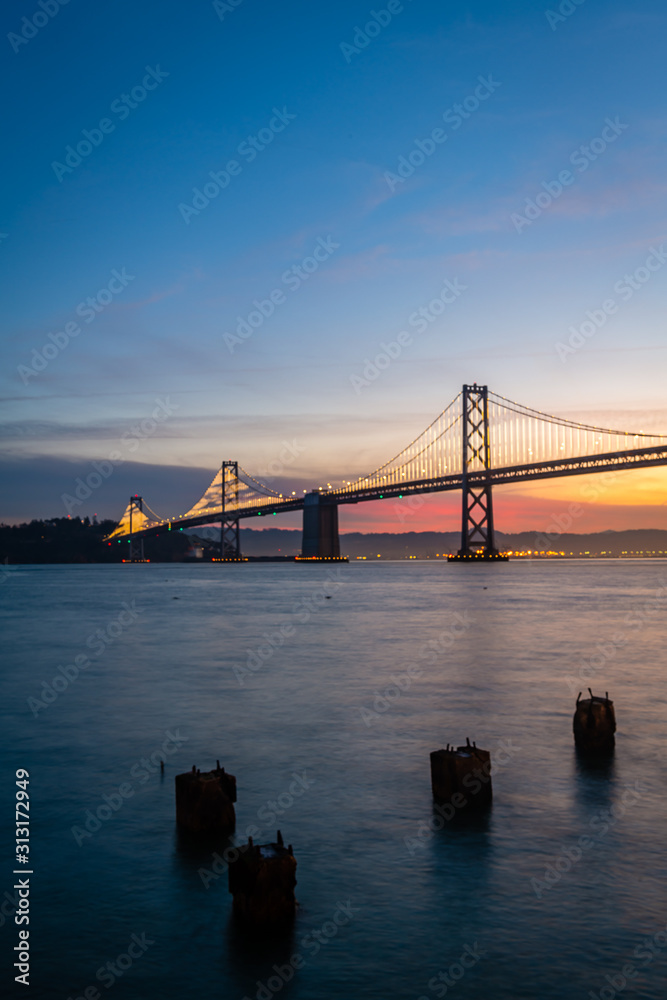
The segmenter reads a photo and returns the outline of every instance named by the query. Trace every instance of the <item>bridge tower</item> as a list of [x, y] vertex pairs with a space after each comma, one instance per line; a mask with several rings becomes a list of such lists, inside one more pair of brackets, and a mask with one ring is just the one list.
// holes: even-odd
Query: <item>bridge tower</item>
[[134, 519], [136, 531], [143, 526], [145, 521], [145, 517], [143, 513], [143, 497], [135, 496], [130, 497], [129, 512], [129, 550], [128, 561], [132, 563], [137, 562], [144, 562], [144, 541], [143, 536], [135, 538], [133, 534], [133, 521]]
[[[462, 527], [461, 548], [457, 554], [449, 557], [450, 560], [503, 560], [508, 558], [499, 553], [495, 545], [492, 496], [492, 488], [490, 478], [490, 442], [488, 408], [488, 386], [463, 385], [462, 462]], [[488, 473], [484, 476], [476, 475], [471, 483], [469, 476], [474, 472]]]
[[239, 522], [238, 518], [227, 512], [229, 508], [236, 509], [238, 505], [239, 482], [237, 461], [223, 461], [221, 472], [221, 489], [222, 493], [221, 512], [221, 542], [220, 559], [225, 562], [241, 561]]

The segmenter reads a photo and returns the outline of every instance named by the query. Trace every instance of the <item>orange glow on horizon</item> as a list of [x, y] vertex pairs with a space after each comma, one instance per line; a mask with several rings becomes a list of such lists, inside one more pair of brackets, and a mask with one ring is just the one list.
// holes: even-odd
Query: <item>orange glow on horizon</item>
[[[667, 469], [646, 469], [612, 474], [617, 478], [604, 481], [604, 475], [594, 475], [524, 484], [496, 487], [493, 494], [495, 529], [500, 532], [540, 531], [546, 533], [554, 530], [554, 518], [572, 520], [565, 530], [580, 533], [637, 529], [667, 529]], [[382, 532], [461, 531], [461, 493], [452, 492], [339, 507], [339, 527], [341, 532]]]

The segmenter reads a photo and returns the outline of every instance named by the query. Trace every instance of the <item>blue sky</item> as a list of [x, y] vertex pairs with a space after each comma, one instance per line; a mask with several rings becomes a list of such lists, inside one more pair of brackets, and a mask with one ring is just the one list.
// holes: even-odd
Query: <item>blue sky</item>
[[[317, 486], [371, 471], [416, 436], [468, 381], [486, 383], [502, 395], [547, 411], [624, 429], [665, 432], [665, 89], [662, 81], [667, 13], [659, 2], [6, 3], [2, 9], [6, 150], [1, 208], [4, 520], [64, 514], [61, 493], [92, 464], [120, 449], [124, 463], [77, 513], [120, 516], [128, 492], [140, 492], [164, 516], [178, 513], [196, 500], [221, 457], [236, 459], [257, 477], [276, 467], [286, 442], [298, 443], [273, 480], [281, 489]], [[452, 282], [461, 292], [421, 331], [408, 318]], [[630, 482], [644, 485], [639, 502], [656, 505], [652, 526], [663, 527], [665, 479], [659, 473]], [[613, 299], [615, 310], [580, 347], [558, 354], [591, 312]], [[412, 337], [389, 366], [372, 380], [363, 368], [405, 329]], [[150, 434], [132, 434], [165, 399], [167, 415]], [[626, 283], [657, 249], [649, 279]], [[608, 499], [626, 507], [633, 527], [632, 489]], [[533, 489], [544, 499], [563, 498], [562, 484]], [[525, 527], [542, 526], [527, 499]], [[236, 328], [252, 317], [256, 326], [246, 339]]]

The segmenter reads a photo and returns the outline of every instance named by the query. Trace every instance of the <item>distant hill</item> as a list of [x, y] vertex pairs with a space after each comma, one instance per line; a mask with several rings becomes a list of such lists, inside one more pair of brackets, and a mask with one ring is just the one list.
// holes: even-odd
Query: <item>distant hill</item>
[[[433, 558], [457, 551], [460, 545], [460, 532], [363, 533], [341, 533], [341, 553], [353, 557], [398, 559], [414, 556], [418, 558]], [[568, 555], [608, 555], [619, 556], [627, 553], [667, 555], [667, 531], [658, 529], [638, 529], [618, 532], [611, 531], [583, 534], [563, 534], [550, 542], [549, 549]], [[300, 552], [302, 531], [273, 528], [260, 530], [241, 527], [241, 545], [245, 556], [293, 556]], [[503, 550], [520, 551], [545, 551], [544, 537], [537, 531], [528, 531], [519, 533], [496, 533], [497, 546]], [[192, 529], [198, 536], [219, 539], [219, 529], [211, 528]]]
[[[0, 525], [0, 561], [11, 564], [120, 562], [127, 553], [127, 542], [105, 543], [104, 538], [116, 524], [110, 520], [99, 524], [76, 518], [54, 518], [15, 526]], [[341, 552], [352, 559], [361, 558], [371, 559], [440, 558], [459, 549], [460, 537], [457, 532], [356, 533], [341, 534]], [[569, 556], [667, 556], [667, 531], [656, 529], [639, 529], [619, 532], [607, 531], [591, 534], [564, 534], [552, 539], [549, 549]], [[165, 534], [145, 540], [145, 556], [152, 561], [163, 562], [208, 559], [219, 554], [219, 528], [210, 526]], [[301, 530], [275, 529], [254, 529], [241, 527], [241, 544], [243, 555], [250, 557], [288, 557], [298, 555], [301, 545]], [[502, 550], [514, 552], [545, 551], [545, 538], [537, 532], [529, 531], [515, 534], [497, 533], [497, 544]]]
[[[659, 529], [635, 529], [623, 531], [607, 531], [583, 534], [564, 533], [551, 541], [550, 548], [558, 552], [563, 552], [567, 555], [609, 555], [613, 556], [632, 555], [660, 555], [667, 556], [667, 531]], [[515, 534], [505, 534], [497, 533], [497, 542], [504, 550], [523, 551], [529, 549], [541, 551], [545, 548], [544, 536], [537, 532], [523, 532]]]

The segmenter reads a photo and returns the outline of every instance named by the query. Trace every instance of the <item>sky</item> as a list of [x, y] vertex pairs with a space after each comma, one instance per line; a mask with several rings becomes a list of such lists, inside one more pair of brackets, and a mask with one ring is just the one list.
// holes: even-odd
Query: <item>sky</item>
[[[0, 208], [3, 354], [0, 519], [8, 523], [67, 514], [119, 518], [131, 493], [140, 493], [161, 517], [183, 513], [202, 495], [222, 459], [237, 460], [250, 474], [281, 491], [301, 491], [366, 475], [404, 448], [473, 380], [533, 408], [604, 427], [666, 434], [664, 313], [667, 260], [664, 52], [667, 12], [658, 0], [525, 2], [401, 0], [272, 3], [268, 0], [113, 2], [7, 0], [0, 13], [6, 150]], [[667, 526], [667, 471], [655, 469], [623, 473], [587, 502], [572, 531]], [[496, 526], [502, 530], [545, 529], [580, 499], [588, 476], [496, 489]], [[433, 495], [416, 511], [377, 502], [341, 508], [340, 530], [450, 530], [459, 523], [459, 495]], [[74, 507], [62, 498], [113, 454], [112, 470], [86, 500]], [[455, 289], [442, 313], [417, 326], [410, 318], [448, 288]], [[280, 516], [280, 527], [296, 527], [301, 515]], [[394, 355], [381, 371], [373, 360], [387, 350]]]

